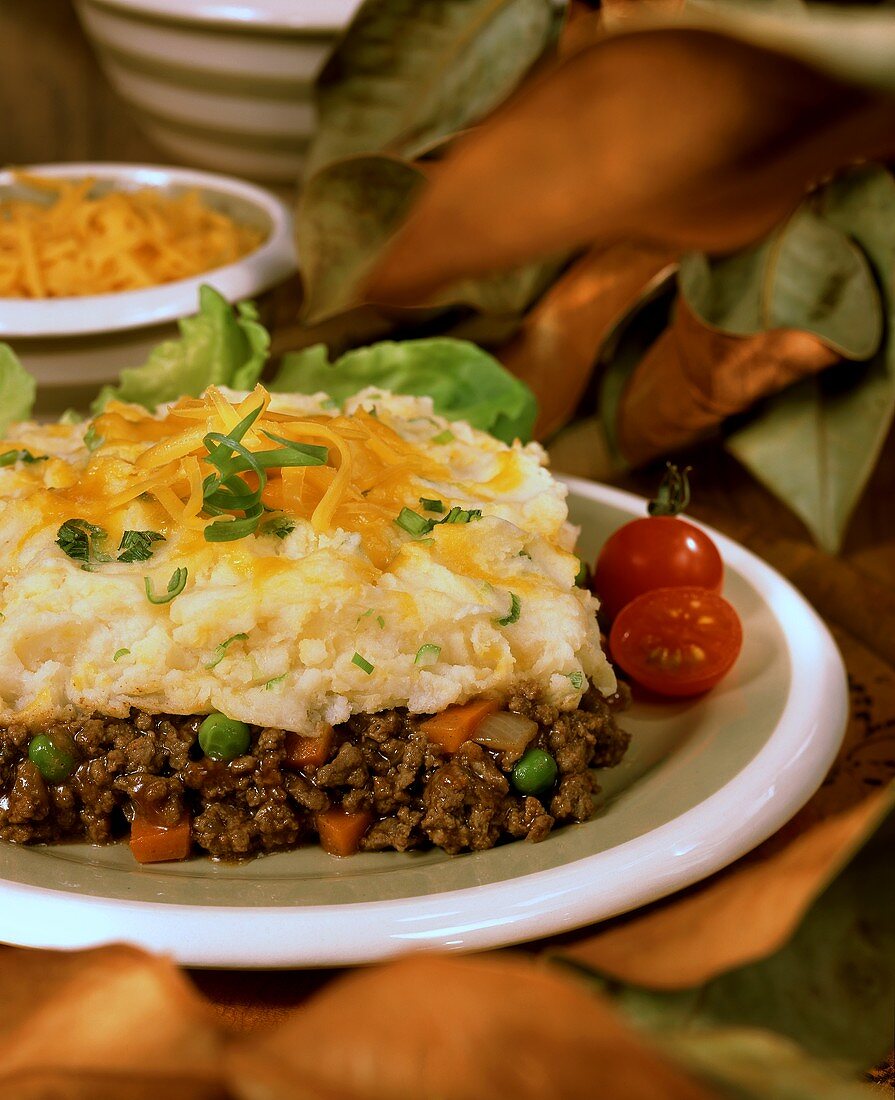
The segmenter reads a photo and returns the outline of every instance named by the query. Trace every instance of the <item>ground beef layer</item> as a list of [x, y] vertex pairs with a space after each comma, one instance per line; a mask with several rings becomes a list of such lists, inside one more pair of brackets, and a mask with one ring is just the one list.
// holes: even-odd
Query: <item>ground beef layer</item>
[[20, 843], [46, 843], [75, 838], [100, 845], [126, 836], [134, 813], [158, 825], [173, 824], [190, 813], [193, 849], [223, 860], [316, 842], [316, 815], [332, 807], [371, 813], [373, 822], [359, 844], [362, 850], [406, 850], [438, 846], [450, 853], [486, 849], [509, 839], [542, 840], [556, 825], [590, 819], [597, 789], [590, 769], [612, 767], [621, 761], [630, 739], [614, 720], [622, 698], [605, 699], [591, 688], [575, 712], [562, 712], [537, 700], [533, 691], [521, 690], [506, 706], [538, 722], [538, 733], [528, 747], [544, 748], [556, 760], [559, 775], [551, 791], [538, 797], [516, 793], [509, 778], [519, 754], [493, 752], [470, 741], [450, 756], [428, 741], [420, 728], [421, 718], [400, 709], [351, 719], [337, 729], [324, 764], [288, 767], [287, 733], [278, 729], [252, 728], [251, 753], [224, 763], [204, 757], [196, 739], [202, 718], [134, 713], [126, 720], [97, 717], [52, 728], [73, 740], [81, 762], [66, 781], [49, 784], [26, 755], [34, 731], [14, 726], [0, 732], [0, 839]]

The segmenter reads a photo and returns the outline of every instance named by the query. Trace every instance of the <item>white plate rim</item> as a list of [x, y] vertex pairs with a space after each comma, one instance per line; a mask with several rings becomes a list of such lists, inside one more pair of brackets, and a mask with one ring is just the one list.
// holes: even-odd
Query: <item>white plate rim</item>
[[[774, 612], [792, 658], [796, 641], [799, 659], [792, 661], [791, 690], [773, 733], [747, 766], [705, 800], [663, 825], [616, 846], [572, 862], [500, 882], [424, 896], [323, 906], [244, 907], [187, 905], [88, 897], [0, 880], [0, 941], [34, 947], [79, 948], [124, 941], [169, 955], [182, 964], [200, 967], [248, 969], [358, 965], [422, 949], [467, 951], [493, 948], [558, 934], [635, 909], [684, 888], [727, 866], [773, 834], [803, 806], [822, 782], [841, 744], [848, 715], [847, 679], [843, 662], [831, 634], [815, 611], [787, 580], [749, 551], [707, 525], [701, 525], [715, 540], [725, 560], [751, 583]], [[637, 514], [645, 502], [638, 496], [578, 478], [562, 477], [573, 494]], [[50, 926], [45, 918], [50, 904], [56, 918]], [[733, 805], [746, 816], [730, 813]]]

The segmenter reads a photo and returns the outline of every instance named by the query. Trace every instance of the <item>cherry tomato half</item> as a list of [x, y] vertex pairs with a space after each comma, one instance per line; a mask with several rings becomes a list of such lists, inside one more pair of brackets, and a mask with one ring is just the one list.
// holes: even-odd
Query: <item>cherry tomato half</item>
[[674, 516], [650, 516], [628, 522], [612, 534], [605, 544], [597, 560], [592, 583], [593, 590], [600, 599], [603, 612], [611, 621], [632, 600], [646, 592], [671, 586], [694, 586], [720, 592], [723, 579], [723, 564], [720, 554], [708, 535], [692, 524]]
[[732, 667], [740, 651], [742, 643], [742, 627], [735, 609], [719, 595], [706, 589], [693, 587], [667, 587], [645, 593], [623, 608], [613, 624], [609, 642], [612, 659], [637, 683], [656, 693], [673, 696], [688, 696], [702, 693], [714, 686]]

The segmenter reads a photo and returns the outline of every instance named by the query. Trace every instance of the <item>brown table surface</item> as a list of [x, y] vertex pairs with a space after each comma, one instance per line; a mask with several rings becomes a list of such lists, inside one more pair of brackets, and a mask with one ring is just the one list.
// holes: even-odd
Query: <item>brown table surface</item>
[[[895, 714], [875, 712], [864, 704], [869, 697], [894, 698], [891, 686], [895, 678], [895, 474], [895, 436], [890, 436], [872, 483], [853, 519], [842, 554], [835, 558], [815, 549], [802, 524], [720, 450], [707, 448], [699, 458], [692, 514], [739, 540], [789, 577], [816, 607], [832, 629], [847, 661], [853, 698], [852, 721], [895, 726]], [[0, 162], [18, 164], [63, 160], [141, 160], [161, 162], [168, 158], [135, 129], [127, 111], [106, 84], [80, 31], [68, 0], [30, 0], [25, 4], [0, 4]], [[250, 1030], [277, 1019], [327, 981], [332, 971], [239, 972], [231, 971], [193, 971], [192, 977], [232, 1026]], [[655, 473], [628, 475], [615, 483], [649, 496], [655, 484]]]

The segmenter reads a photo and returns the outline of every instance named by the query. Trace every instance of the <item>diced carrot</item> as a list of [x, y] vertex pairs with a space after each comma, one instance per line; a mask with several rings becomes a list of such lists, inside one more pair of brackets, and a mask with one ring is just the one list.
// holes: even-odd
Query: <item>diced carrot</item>
[[480, 699], [462, 705], [452, 706], [421, 723], [421, 728], [430, 742], [440, 745], [448, 753], [455, 753], [464, 742], [472, 739], [477, 728], [484, 719], [498, 709], [498, 703], [492, 700]]
[[164, 826], [150, 823], [144, 818], [136, 817], [132, 823], [129, 844], [135, 859], [140, 863], [148, 863], [186, 859], [190, 855], [191, 841], [191, 817], [187, 814], [173, 826]]
[[299, 770], [309, 765], [319, 766], [325, 763], [329, 755], [333, 738], [333, 727], [327, 727], [322, 733], [315, 737], [306, 737], [290, 732], [286, 734], [285, 754], [284, 763], [287, 768]]
[[368, 811], [350, 812], [334, 807], [315, 815], [315, 821], [319, 836], [321, 847], [330, 854], [340, 856], [348, 856], [354, 854], [357, 850], [361, 839], [373, 823], [373, 814]]

